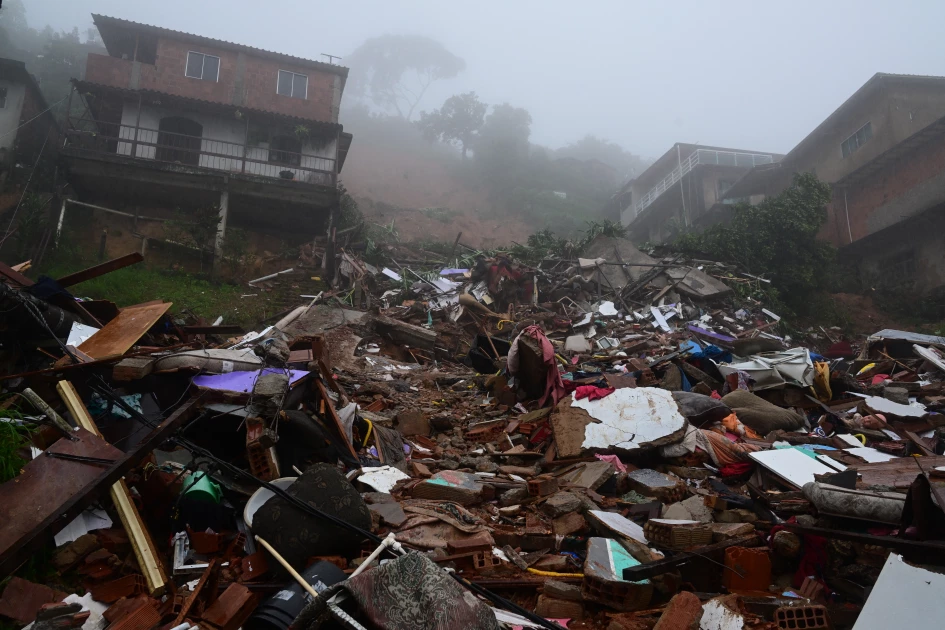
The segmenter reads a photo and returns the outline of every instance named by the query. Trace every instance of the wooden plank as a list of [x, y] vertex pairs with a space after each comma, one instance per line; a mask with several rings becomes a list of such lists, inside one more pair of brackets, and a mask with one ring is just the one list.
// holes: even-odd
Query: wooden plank
[[97, 360], [124, 355], [169, 309], [173, 304], [169, 303], [163, 303], [134, 306], [123, 309], [116, 318], [111, 321], [98, 332], [81, 344], [78, 349]]
[[55, 281], [62, 287], [69, 287], [101, 276], [117, 270], [143, 261], [143, 256], [140, 252], [135, 252], [102, 263], [78, 272], [63, 277]]
[[318, 389], [319, 394], [325, 405], [326, 411], [331, 418], [336, 427], [341, 440], [345, 442], [352, 456], [357, 460], [357, 454], [353, 446], [347, 438], [346, 433], [334, 407], [330, 398], [328, 397], [326, 389], [320, 378], [315, 377], [314, 381]]
[[34, 284], [32, 280], [0, 261], [0, 276], [4, 277], [6, 282], [15, 288], [23, 288], [31, 286]]
[[[126, 484], [123, 479], [111, 485], [110, 494], [125, 530], [128, 534], [135, 555], [147, 583], [149, 592], [152, 597], [160, 597], [167, 589], [167, 576], [156, 547], [133, 502]], [[100, 437], [101, 433], [72, 384], [65, 380], [57, 383], [57, 391], [74, 419], [80, 427]]]
[[[77, 452], [77, 444], [91, 442], [101, 447], [95, 452], [89, 452], [88, 445], [77, 454], [108, 457], [117, 452], [117, 462], [109, 468], [47, 457], [35, 461], [47, 461], [44, 483], [23, 490], [23, 475], [0, 486], [0, 505], [4, 506], [3, 527], [0, 527], [0, 578], [10, 575], [42, 545], [57, 527], [63, 526], [97, 500], [99, 490], [116, 482], [163, 442], [185, 422], [193, 418], [197, 410], [195, 399], [191, 399], [155, 428], [130, 452], [125, 454], [84, 429], [78, 429], [75, 434], [81, 438], [81, 443], [61, 439], [49, 448], [55, 452]], [[20, 508], [21, 518], [27, 518], [31, 527], [27, 530], [21, 526], [16, 528], [17, 533], [14, 538], [14, 508]], [[77, 481], [78, 474], [86, 470], [94, 472], [95, 476], [89, 479], [87, 474]], [[70, 466], [67, 468], [50, 468], [48, 462]], [[17, 499], [12, 500], [9, 495], [19, 493]], [[41, 505], [52, 509], [39, 511]], [[73, 492], [72, 486], [79, 486]]]

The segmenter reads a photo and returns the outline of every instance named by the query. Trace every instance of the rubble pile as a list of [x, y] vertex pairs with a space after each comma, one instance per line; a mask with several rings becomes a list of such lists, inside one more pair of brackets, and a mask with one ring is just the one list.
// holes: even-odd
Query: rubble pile
[[[714, 262], [649, 257], [623, 239], [601, 236], [574, 259], [526, 264], [505, 253], [470, 252], [449, 265], [396, 252], [378, 267], [341, 248], [334, 258], [331, 288], [296, 297], [296, 306], [253, 331], [172, 317], [169, 302], [128, 305], [74, 299], [68, 287], [141, 260], [133, 254], [62, 278], [35, 281], [0, 263], [1, 427], [4, 521], [0, 534], [1, 616], [18, 627], [133, 630], [379, 628], [588, 628], [614, 630], [888, 628], [895, 622], [936, 628], [945, 582], [945, 338], [887, 329], [855, 341], [827, 329], [811, 330], [802, 342], [787, 335], [780, 317], [740, 289], [766, 281]], [[260, 291], [292, 290], [292, 272], [252, 281]]]

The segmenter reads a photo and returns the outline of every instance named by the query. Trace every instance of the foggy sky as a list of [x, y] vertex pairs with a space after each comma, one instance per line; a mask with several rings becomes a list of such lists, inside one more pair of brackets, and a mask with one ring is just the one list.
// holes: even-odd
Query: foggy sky
[[528, 109], [533, 118], [532, 142], [557, 148], [590, 133], [608, 138], [639, 155], [656, 158], [678, 141], [786, 153], [874, 73], [945, 74], [945, 43], [940, 32], [945, 20], [945, 3], [940, 0], [831, 0], [767, 3], [730, 0], [678, 2], [519, 0], [338, 0], [331, 2], [304, 0], [131, 0], [25, 0], [30, 27], [68, 29], [77, 24], [83, 35], [95, 12], [319, 60], [321, 52], [344, 56], [369, 37], [387, 33], [424, 35], [438, 39], [467, 62], [467, 71], [431, 91], [419, 109], [434, 109], [450, 94], [473, 90], [487, 103], [507, 102]]

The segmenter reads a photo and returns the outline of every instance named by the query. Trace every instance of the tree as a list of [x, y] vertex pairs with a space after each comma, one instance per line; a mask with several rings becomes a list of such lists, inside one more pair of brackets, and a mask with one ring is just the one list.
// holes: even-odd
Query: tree
[[621, 181], [627, 180], [643, 172], [649, 164], [641, 158], [625, 150], [618, 144], [588, 133], [583, 138], [556, 151], [556, 157], [570, 157], [582, 160], [588, 160], [595, 159], [615, 169], [618, 177]]
[[9, 31], [22, 31], [28, 28], [26, 17], [26, 10], [22, 0], [7, 0], [0, 8], [0, 27]]
[[462, 150], [462, 158], [466, 159], [468, 150], [472, 145], [478, 132], [484, 124], [485, 114], [488, 106], [480, 101], [474, 91], [462, 94], [455, 95], [446, 100], [441, 108], [430, 113], [421, 112], [418, 126], [427, 138], [431, 140], [437, 139], [449, 143], [460, 143]]
[[754, 206], [743, 204], [736, 206], [731, 220], [726, 224], [716, 224], [700, 234], [690, 233], [679, 238], [674, 244], [675, 248], [691, 253], [707, 254], [718, 260], [737, 263], [750, 273], [767, 276], [785, 303], [794, 308], [803, 308], [811, 293], [825, 287], [834, 253], [832, 246], [817, 239], [817, 234], [827, 220], [826, 206], [832, 196], [830, 186], [820, 181], [811, 173], [795, 174], [792, 186], [777, 196], [771, 197]]
[[454, 77], [465, 68], [465, 61], [449, 51], [440, 43], [430, 38], [413, 35], [384, 35], [367, 40], [345, 59], [351, 70], [351, 91], [355, 96], [367, 99], [386, 111], [396, 111], [397, 115], [410, 120], [416, 108], [433, 82]]
[[506, 104], [493, 106], [493, 111], [486, 117], [474, 147], [478, 162], [491, 164], [498, 169], [521, 166], [528, 159], [531, 116], [527, 110]]

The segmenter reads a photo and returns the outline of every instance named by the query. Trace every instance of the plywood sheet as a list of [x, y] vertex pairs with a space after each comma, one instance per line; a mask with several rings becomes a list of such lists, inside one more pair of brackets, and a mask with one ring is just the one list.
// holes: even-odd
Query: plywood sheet
[[168, 311], [172, 303], [151, 303], [129, 307], [122, 309], [118, 316], [113, 319], [99, 331], [80, 345], [78, 349], [94, 359], [99, 360], [123, 355]]

